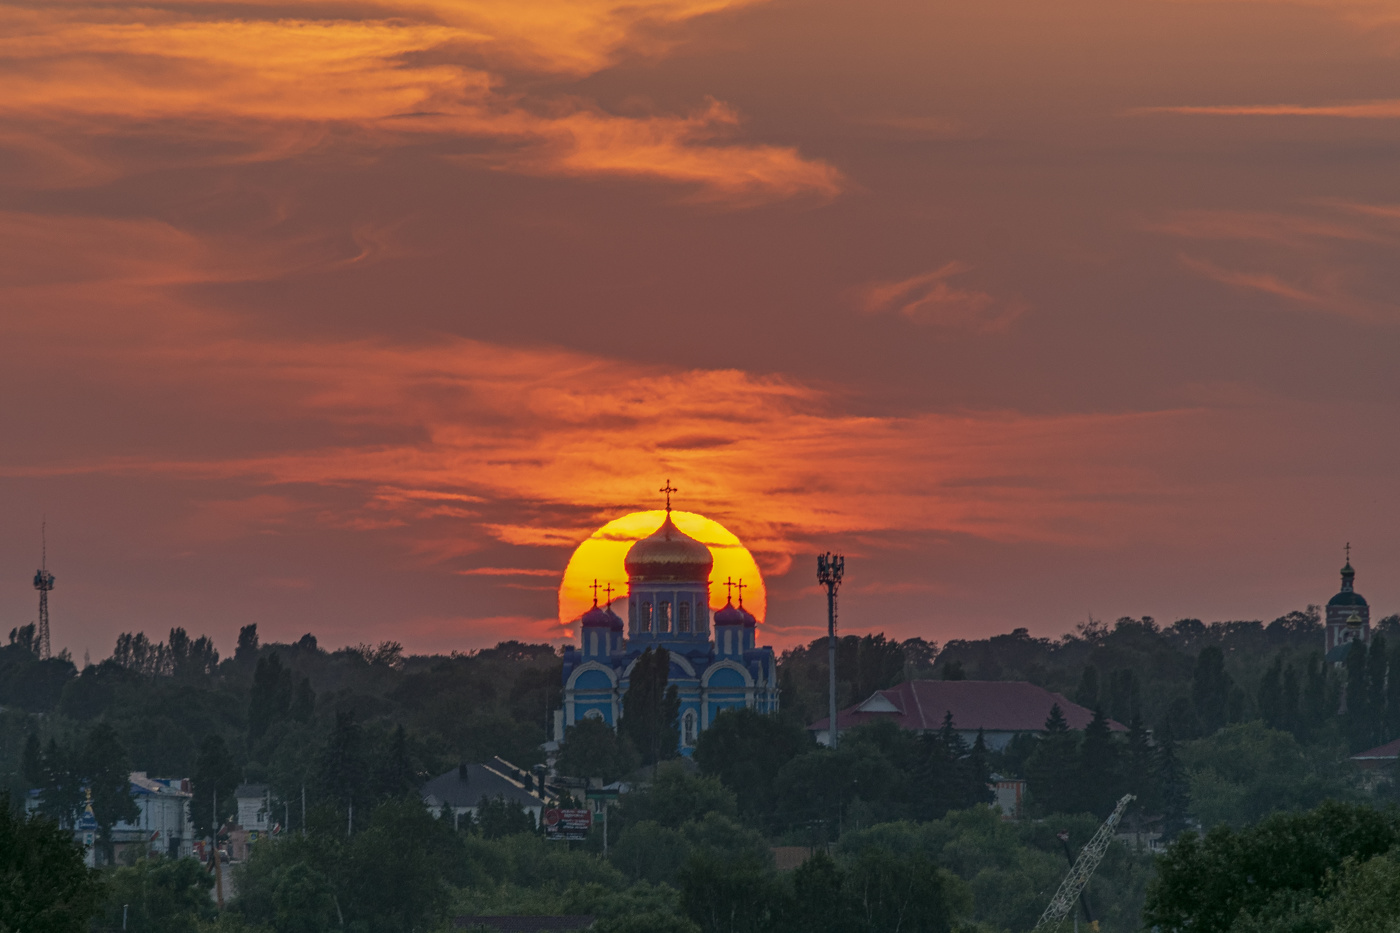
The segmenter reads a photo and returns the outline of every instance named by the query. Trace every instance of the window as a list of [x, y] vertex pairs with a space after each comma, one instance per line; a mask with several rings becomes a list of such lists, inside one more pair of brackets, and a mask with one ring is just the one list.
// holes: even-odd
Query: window
[[640, 629], [643, 633], [652, 631], [652, 604], [644, 601], [641, 605], [641, 612]]
[[671, 604], [668, 600], [659, 602], [659, 631], [664, 633], [671, 631]]
[[678, 604], [677, 610], [678, 616], [678, 631], [684, 633], [689, 633], [691, 630], [691, 616], [690, 612], [691, 606], [688, 601], [683, 601]]
[[683, 721], [683, 743], [687, 746], [694, 745], [696, 740], [696, 717], [694, 711], [688, 711], [684, 714]]

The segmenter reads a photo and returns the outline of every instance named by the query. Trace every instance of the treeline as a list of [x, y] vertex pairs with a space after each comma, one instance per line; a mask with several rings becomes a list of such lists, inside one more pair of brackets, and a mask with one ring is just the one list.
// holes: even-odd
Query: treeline
[[[206, 835], [216, 794], [222, 819], [233, 813], [233, 789], [244, 781], [270, 783], [276, 801], [298, 801], [288, 816], [297, 825], [303, 788], [311, 804], [333, 802], [344, 813], [354, 801], [357, 822], [367, 818], [377, 802], [392, 798], [462, 761], [481, 762], [498, 755], [526, 768], [540, 762], [552, 710], [560, 704], [560, 660], [550, 646], [508, 642], [474, 653], [432, 657], [408, 657], [395, 641], [324, 651], [311, 634], [289, 644], [261, 644], [254, 624], [241, 629], [233, 657], [221, 659], [209, 638], [174, 628], [164, 641], [124, 632], [110, 657], [79, 670], [67, 656], [41, 661], [31, 625], [14, 629], [0, 653], [0, 777], [15, 806], [37, 788], [45, 812], [71, 826], [82, 805], [82, 788], [137, 769], [160, 777], [193, 777], [196, 795], [192, 816]], [[106, 828], [123, 816], [99, 801], [94, 806], [100, 824]]]

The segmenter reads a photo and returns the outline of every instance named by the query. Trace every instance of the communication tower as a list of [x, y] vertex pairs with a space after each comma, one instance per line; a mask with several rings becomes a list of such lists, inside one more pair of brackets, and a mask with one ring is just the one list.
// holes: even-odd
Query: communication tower
[[41, 526], [41, 568], [35, 573], [33, 585], [40, 593], [38, 631], [40, 659], [49, 659], [51, 655], [51, 642], [48, 603], [48, 593], [54, 588], [55, 576], [46, 570], [46, 521]]
[[836, 631], [836, 595], [844, 573], [844, 556], [827, 553], [818, 556], [818, 581], [827, 590], [829, 635], [828, 646], [829, 652], [829, 709], [828, 746], [834, 749], [837, 744], [836, 659], [837, 650]]

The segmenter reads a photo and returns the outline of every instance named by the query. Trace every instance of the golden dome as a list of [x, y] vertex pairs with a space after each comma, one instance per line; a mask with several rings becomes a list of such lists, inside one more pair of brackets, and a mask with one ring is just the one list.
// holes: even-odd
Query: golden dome
[[624, 565], [630, 579], [635, 582], [707, 582], [713, 566], [713, 558], [707, 546], [682, 532], [672, 521], [668, 510], [665, 521], [657, 531], [632, 545], [625, 558]]

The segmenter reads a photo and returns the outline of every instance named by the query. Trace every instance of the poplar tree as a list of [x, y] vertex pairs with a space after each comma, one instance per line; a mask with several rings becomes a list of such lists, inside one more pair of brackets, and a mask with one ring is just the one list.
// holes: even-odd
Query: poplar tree
[[680, 702], [677, 687], [669, 684], [669, 652], [663, 647], [648, 647], [636, 661], [629, 676], [629, 687], [623, 698], [621, 728], [641, 753], [644, 764], [654, 764], [677, 756], [680, 738], [679, 718]]

